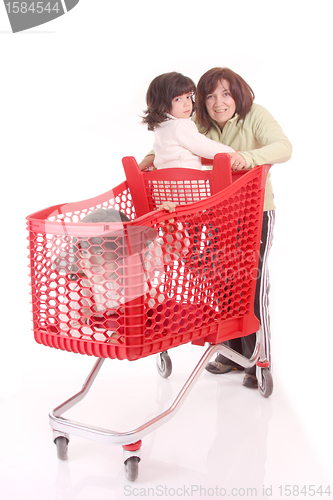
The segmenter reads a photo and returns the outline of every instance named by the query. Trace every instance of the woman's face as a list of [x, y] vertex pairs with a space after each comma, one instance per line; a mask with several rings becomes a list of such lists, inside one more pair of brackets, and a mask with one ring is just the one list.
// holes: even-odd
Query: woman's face
[[209, 115], [212, 119], [216, 121], [221, 128], [233, 117], [236, 111], [236, 104], [230, 93], [230, 86], [227, 80], [222, 79], [218, 84], [214, 91], [211, 94], [207, 95], [205, 103], [207, 111]]

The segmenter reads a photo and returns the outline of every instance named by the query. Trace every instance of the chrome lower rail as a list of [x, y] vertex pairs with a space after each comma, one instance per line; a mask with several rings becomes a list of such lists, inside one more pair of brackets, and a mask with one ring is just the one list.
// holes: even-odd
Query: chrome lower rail
[[223, 344], [218, 344], [209, 346], [180, 391], [172, 404], [167, 410], [135, 429], [127, 432], [118, 432], [84, 424], [68, 419], [62, 417], [63, 414], [81, 401], [86, 396], [105, 360], [101, 358], [98, 359], [83, 386], [81, 391], [54, 409], [49, 415], [50, 424], [56, 436], [70, 434], [100, 442], [107, 444], [122, 445], [130, 444], [140, 440], [146, 435], [153, 431], [171, 419], [173, 415], [180, 407], [204, 369], [206, 364], [216, 352], [219, 352], [228, 358], [247, 368], [253, 366], [258, 358], [260, 347], [260, 335], [257, 335], [257, 343], [252, 357], [249, 359], [239, 354]]

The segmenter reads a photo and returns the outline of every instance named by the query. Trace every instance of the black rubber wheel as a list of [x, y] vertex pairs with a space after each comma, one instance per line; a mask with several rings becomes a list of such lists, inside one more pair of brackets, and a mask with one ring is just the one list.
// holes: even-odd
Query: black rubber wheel
[[54, 442], [55, 442], [57, 449], [57, 455], [58, 459], [63, 460], [67, 460], [68, 456], [68, 442], [69, 442], [67, 438], [63, 436], [60, 436], [56, 438]]
[[258, 387], [259, 391], [262, 396], [267, 398], [272, 394], [273, 390], [273, 380], [272, 375], [268, 368], [263, 368], [262, 371], [261, 376], [262, 380], [261, 384], [259, 383], [258, 382]]
[[157, 370], [160, 376], [164, 378], [168, 378], [171, 375], [172, 371], [172, 364], [171, 359], [166, 350], [157, 355], [157, 363], [156, 361], [157, 366]]
[[124, 464], [125, 466], [125, 472], [126, 478], [130, 481], [134, 481], [137, 479], [138, 475], [138, 465], [140, 460], [137, 456], [132, 456], [127, 459]]

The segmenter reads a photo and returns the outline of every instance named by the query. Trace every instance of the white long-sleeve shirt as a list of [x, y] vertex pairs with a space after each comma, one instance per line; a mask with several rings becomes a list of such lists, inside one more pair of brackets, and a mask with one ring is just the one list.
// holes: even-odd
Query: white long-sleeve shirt
[[[189, 241], [187, 233], [180, 223], [173, 224], [169, 221], [167, 231], [161, 229], [155, 240], [147, 243], [147, 248], [140, 254], [134, 254], [123, 258], [118, 264], [127, 268], [126, 285], [124, 286], [123, 271], [109, 272], [105, 280], [102, 275], [94, 275], [89, 279], [84, 277], [77, 281], [68, 282], [65, 292], [58, 296], [60, 314], [59, 318], [61, 334], [83, 339], [114, 343], [124, 342], [124, 338], [119, 333], [120, 324], [117, 319], [119, 314], [124, 314], [123, 307], [125, 303], [142, 296], [149, 307], [153, 307], [159, 295], [158, 291], [161, 283], [165, 264], [181, 260], [188, 252]], [[59, 260], [57, 270], [60, 274], [65, 274], [65, 260]]]
[[202, 169], [201, 158], [213, 159], [216, 154], [221, 153], [231, 153], [235, 151], [233, 148], [224, 145], [208, 138], [201, 134], [192, 120], [185, 118], [178, 119], [168, 114], [169, 119], [158, 126], [155, 130], [154, 150], [155, 154], [154, 164], [157, 169], [170, 168], [183, 168]]

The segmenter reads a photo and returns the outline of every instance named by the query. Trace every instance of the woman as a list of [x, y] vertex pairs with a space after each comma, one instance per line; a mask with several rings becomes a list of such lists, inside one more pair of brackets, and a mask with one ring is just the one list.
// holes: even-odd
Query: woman
[[[291, 157], [292, 146], [279, 125], [265, 108], [254, 103], [254, 93], [248, 84], [237, 74], [227, 68], [213, 68], [204, 74], [199, 80], [195, 97], [196, 107], [196, 114], [193, 118], [199, 131], [209, 138], [234, 148], [236, 152], [231, 154], [231, 166], [233, 170], [247, 169], [257, 165], [266, 164], [283, 163]], [[268, 255], [272, 242], [275, 213], [274, 196], [269, 172], [266, 184], [264, 210], [256, 292], [254, 308], [262, 327], [268, 359], [270, 359], [270, 332], [268, 302], [269, 282], [267, 264]], [[230, 347], [249, 358], [253, 353], [256, 337], [256, 332], [251, 335], [226, 342]], [[219, 354], [215, 360], [207, 365], [206, 369], [212, 373], [219, 374], [226, 373], [232, 370], [244, 369]], [[250, 369], [246, 369], [243, 383], [246, 387], [257, 388], [257, 382], [255, 374], [256, 370], [255, 366]], [[153, 163], [154, 156], [149, 154], [140, 165], [141, 170]]]

